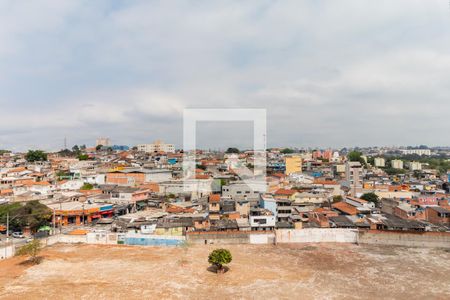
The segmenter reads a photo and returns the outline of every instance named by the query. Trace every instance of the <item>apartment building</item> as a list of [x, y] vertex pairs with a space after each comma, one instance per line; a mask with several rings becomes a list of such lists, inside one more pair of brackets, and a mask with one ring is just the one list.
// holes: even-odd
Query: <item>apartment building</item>
[[346, 168], [345, 172], [346, 176], [346, 180], [349, 182], [351, 190], [351, 194], [356, 197], [357, 190], [358, 190], [362, 189], [363, 185], [363, 168], [360, 162], [347, 162], [345, 166]]
[[374, 159], [374, 163], [375, 167], [385, 167], [385, 159], [380, 157], [378, 157]]
[[154, 143], [148, 144], [141, 144], [137, 145], [138, 152], [139, 151], [150, 153], [158, 152], [175, 153], [175, 146], [172, 144], [167, 144], [160, 140], [156, 140]]
[[404, 168], [404, 164], [402, 160], [392, 160], [391, 163], [391, 167], [395, 169], [402, 169]]

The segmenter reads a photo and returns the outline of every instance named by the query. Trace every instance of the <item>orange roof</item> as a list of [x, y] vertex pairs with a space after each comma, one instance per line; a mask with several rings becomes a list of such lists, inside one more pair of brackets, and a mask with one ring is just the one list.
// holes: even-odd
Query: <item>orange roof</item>
[[286, 195], [290, 196], [295, 194], [296, 192], [297, 194], [297, 191], [289, 189], [280, 189], [275, 192], [275, 195]]
[[351, 215], [355, 215], [358, 213], [357, 208], [345, 202], [338, 202], [333, 204], [332, 203], [332, 207], [346, 214]]
[[318, 179], [314, 179], [314, 184], [331, 185], [336, 185], [339, 184], [335, 181], [329, 180]]
[[219, 194], [211, 194], [209, 197], [209, 202], [219, 202], [221, 197]]
[[46, 186], [50, 185], [50, 183], [46, 181], [34, 182], [36, 181], [27, 181], [29, 180], [22, 182], [23, 185], [30, 186]]
[[210, 177], [209, 175], [201, 174], [196, 174], [195, 177], [195, 179], [209, 179]]
[[85, 235], [89, 232], [86, 230], [81, 229], [78, 229], [74, 230], [68, 233], [70, 235]]
[[281, 178], [284, 178], [286, 176], [284, 174], [280, 173], [275, 173], [270, 176]]
[[8, 173], [21, 172], [27, 170], [25, 167], [18, 167], [13, 169], [12, 169], [7, 172]]
[[11, 189], [2, 189], [4, 190], [0, 190], [0, 195], [11, 194], [13, 193], [13, 190]]

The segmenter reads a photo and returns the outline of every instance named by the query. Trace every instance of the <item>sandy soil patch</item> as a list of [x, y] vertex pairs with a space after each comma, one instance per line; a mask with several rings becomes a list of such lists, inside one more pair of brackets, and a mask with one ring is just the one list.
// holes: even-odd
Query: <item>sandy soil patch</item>
[[230, 265], [230, 271], [219, 276], [208, 271], [207, 255], [218, 246], [195, 246], [176, 248], [82, 245], [57, 245], [45, 249], [43, 263], [35, 266], [24, 266], [19, 263], [24, 259], [14, 258], [0, 262], [0, 299], [194, 299], [207, 298], [216, 299], [414, 299], [450, 299], [450, 253], [442, 250], [430, 249], [325, 244], [307, 245], [297, 244], [293, 245], [236, 245], [224, 246], [232, 251], [233, 261]]

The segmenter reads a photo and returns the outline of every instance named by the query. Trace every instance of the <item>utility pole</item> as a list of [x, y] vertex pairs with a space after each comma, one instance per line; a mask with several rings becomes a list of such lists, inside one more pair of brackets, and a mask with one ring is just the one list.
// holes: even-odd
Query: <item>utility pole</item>
[[7, 237], [7, 242], [9, 242], [9, 212], [7, 212], [7, 226], [6, 224], [7, 229], [6, 233]]
[[85, 206], [83, 202], [82, 209], [82, 223], [84, 227], [85, 224], [85, 220], [84, 222], [85, 216], [84, 208]]
[[59, 220], [60, 234], [62, 233], [62, 203], [60, 199], [60, 213]]
[[53, 235], [57, 234], [56, 233], [56, 212], [54, 207], [53, 209]]

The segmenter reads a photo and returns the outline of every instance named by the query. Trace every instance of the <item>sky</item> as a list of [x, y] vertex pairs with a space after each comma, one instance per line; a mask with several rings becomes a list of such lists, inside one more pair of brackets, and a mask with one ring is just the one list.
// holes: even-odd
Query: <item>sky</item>
[[[60, 150], [66, 137], [69, 146], [76, 144], [94, 145], [96, 138], [106, 136], [115, 144], [134, 145], [160, 139], [182, 148], [183, 137], [182, 118], [184, 108], [263, 108], [267, 110], [267, 142], [269, 147], [331, 147], [385, 145], [450, 145], [450, 5], [448, 0], [324, 0], [172, 1], [120, 1], [42, 0], [30, 1], [0, 0], [0, 148], [21, 151], [28, 149]], [[201, 148], [249, 147], [253, 140], [251, 123], [229, 124], [222, 122], [207, 122], [207, 127], [198, 126], [198, 143]]]

